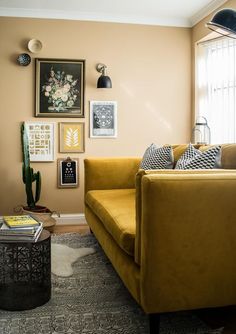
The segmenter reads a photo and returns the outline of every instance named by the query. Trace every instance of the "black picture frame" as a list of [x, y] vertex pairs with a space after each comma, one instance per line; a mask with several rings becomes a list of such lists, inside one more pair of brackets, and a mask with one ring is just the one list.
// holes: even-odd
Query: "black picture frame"
[[36, 58], [35, 63], [35, 100], [36, 104], [35, 109], [35, 117], [71, 117], [84, 118], [84, 100], [85, 78], [85, 60], [48, 59]]

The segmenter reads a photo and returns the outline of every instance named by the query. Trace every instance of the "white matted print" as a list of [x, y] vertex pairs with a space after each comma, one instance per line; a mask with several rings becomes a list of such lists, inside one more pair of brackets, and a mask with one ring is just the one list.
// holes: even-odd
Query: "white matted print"
[[113, 138], [117, 137], [117, 102], [115, 101], [90, 101], [90, 137], [93, 138]]
[[33, 162], [39, 161], [44, 162], [54, 161], [54, 123], [44, 122], [26, 122], [26, 128], [28, 135], [29, 143], [29, 147], [30, 161]]

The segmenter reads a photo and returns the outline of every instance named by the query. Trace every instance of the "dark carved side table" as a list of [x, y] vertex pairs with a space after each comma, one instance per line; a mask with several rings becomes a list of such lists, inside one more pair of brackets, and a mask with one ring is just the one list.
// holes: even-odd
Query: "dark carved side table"
[[36, 243], [24, 242], [0, 242], [0, 308], [2, 309], [14, 311], [31, 309], [44, 304], [50, 299], [51, 295], [51, 240], [50, 233], [44, 229], [39, 239]]

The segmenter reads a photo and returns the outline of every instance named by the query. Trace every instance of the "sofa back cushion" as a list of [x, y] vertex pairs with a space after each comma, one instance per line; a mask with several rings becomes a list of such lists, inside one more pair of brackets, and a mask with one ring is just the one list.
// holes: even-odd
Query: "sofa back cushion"
[[118, 189], [128, 189], [135, 188], [135, 175], [139, 168], [141, 158], [131, 157], [119, 157], [115, 158], [88, 158], [84, 160], [85, 176], [85, 194], [90, 190], [95, 190]]
[[[224, 169], [236, 169], [236, 144], [222, 144], [221, 147], [221, 168]], [[199, 150], [204, 151], [208, 149], [214, 145], [206, 145], [204, 146], [200, 146]]]
[[[236, 169], [236, 144], [222, 144], [221, 147], [221, 168], [224, 169]], [[188, 144], [182, 144], [180, 145], [172, 145], [174, 156], [174, 158], [175, 164], [181, 156], [186, 150], [188, 146]], [[194, 144], [193, 146], [198, 149], [202, 151], [205, 151], [216, 145], [204, 145]]]

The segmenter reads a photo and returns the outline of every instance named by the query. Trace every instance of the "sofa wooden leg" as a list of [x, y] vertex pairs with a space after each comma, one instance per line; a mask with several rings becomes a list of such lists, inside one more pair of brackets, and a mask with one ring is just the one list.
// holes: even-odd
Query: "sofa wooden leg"
[[154, 314], [149, 314], [149, 322], [150, 330], [150, 334], [159, 334], [160, 322], [160, 315], [156, 313], [152, 313]]
[[90, 233], [93, 234], [93, 232], [90, 227]]

